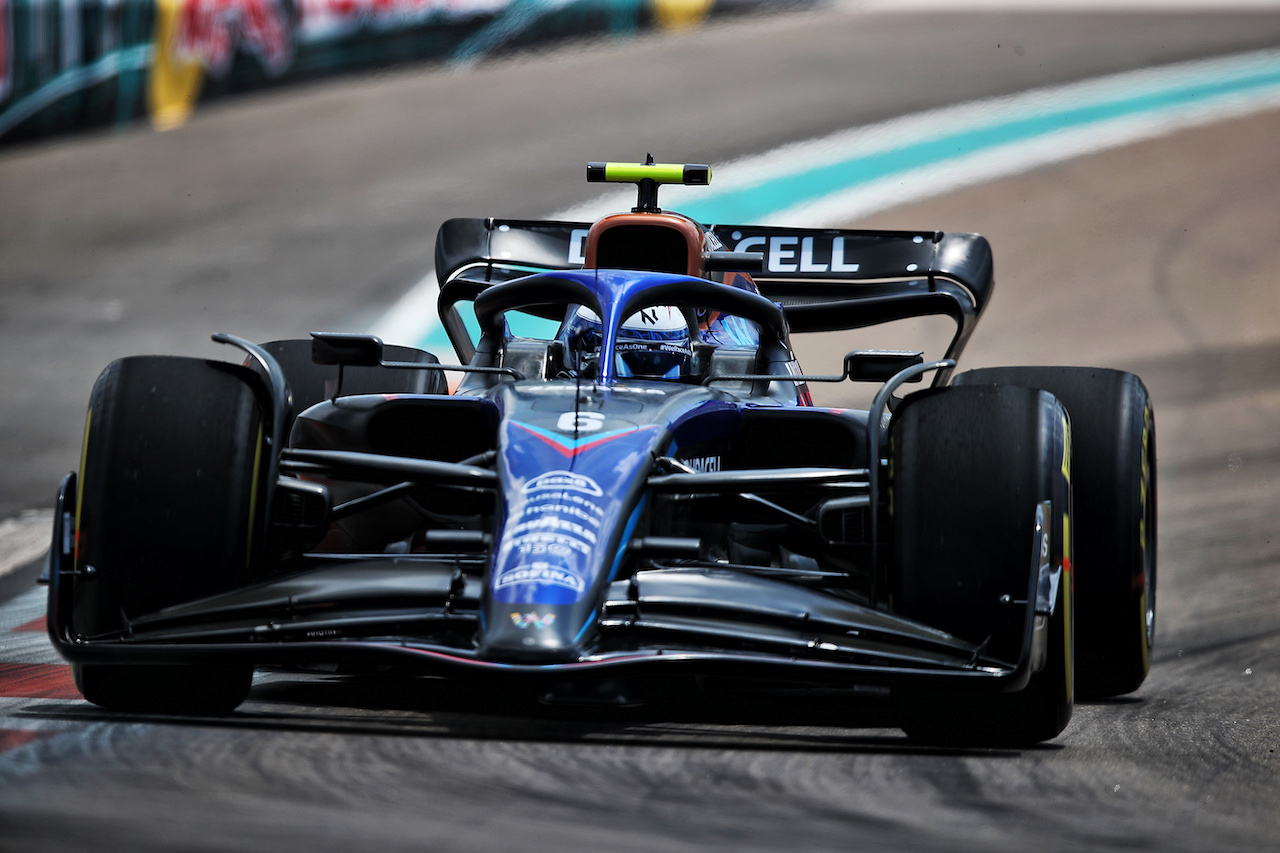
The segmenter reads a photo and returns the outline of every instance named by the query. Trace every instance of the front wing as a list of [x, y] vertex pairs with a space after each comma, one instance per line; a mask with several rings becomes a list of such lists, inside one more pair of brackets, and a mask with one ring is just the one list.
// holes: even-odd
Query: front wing
[[[480, 617], [481, 561], [475, 554], [314, 556], [289, 575], [133, 619], [123, 636], [96, 638], [77, 637], [70, 628], [71, 514], [65, 482], [55, 519], [49, 569], [48, 630], [55, 648], [71, 662], [133, 664], [248, 662], [257, 666], [301, 669], [337, 665], [382, 665], [425, 675], [500, 674], [565, 678], [625, 675], [699, 674], [849, 686], [934, 686], [995, 692], [1021, 690], [1032, 673], [1033, 608], [1028, 606], [1026, 639], [1018, 662], [991, 659], [979, 646], [830, 591], [800, 587], [748, 567], [697, 565], [642, 570], [609, 586], [593, 626], [596, 638], [577, 659], [535, 664], [481, 658], [470, 643]], [[514, 607], [510, 617], [532, 632], [540, 631], [536, 609]]]

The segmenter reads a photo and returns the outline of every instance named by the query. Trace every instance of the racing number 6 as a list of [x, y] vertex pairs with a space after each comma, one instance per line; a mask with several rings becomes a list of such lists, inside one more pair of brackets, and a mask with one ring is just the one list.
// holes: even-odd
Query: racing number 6
[[602, 429], [605, 419], [604, 414], [597, 412], [570, 412], [562, 413], [557, 422], [557, 430], [576, 433], [596, 431]]

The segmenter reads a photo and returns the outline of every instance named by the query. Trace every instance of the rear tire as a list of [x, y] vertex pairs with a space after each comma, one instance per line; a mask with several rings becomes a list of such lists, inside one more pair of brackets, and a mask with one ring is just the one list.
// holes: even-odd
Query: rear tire
[[[135, 357], [114, 361], [100, 376], [92, 392], [80, 476], [71, 629], [80, 638], [103, 641], [130, 633], [132, 620], [176, 604], [211, 595], [248, 583], [265, 532], [264, 479], [267, 464], [260, 385], [250, 370], [225, 363], [173, 357]], [[174, 708], [229, 710], [247, 693], [245, 667], [111, 665], [94, 663], [76, 666], [77, 682], [89, 701], [118, 710], [172, 712]]]
[[[891, 425], [890, 502], [896, 560], [892, 589], [894, 611], [984, 647], [982, 653], [1014, 664], [1021, 657], [1027, 629], [1028, 605], [1015, 603], [1034, 595], [1041, 557], [1036, 529], [1037, 509], [1048, 503], [1049, 566], [1062, 567], [1069, 550], [1070, 485], [1063, 469], [1070, 434], [1063, 408], [1050, 394], [1023, 388], [986, 386], [928, 391], [908, 397]], [[1073, 712], [1071, 575], [1062, 571], [1048, 624], [1045, 662], [1020, 691], [1005, 693], [909, 688], [892, 691], [899, 723], [912, 739], [929, 743], [964, 746], [1024, 746], [1055, 738], [1066, 726]]]
[[1077, 500], [1073, 558], [1078, 581], [1077, 691], [1082, 698], [1103, 698], [1137, 691], [1149, 671], [1155, 624], [1156, 596], [1156, 456], [1154, 415], [1147, 389], [1136, 375], [1115, 370], [1071, 367], [1007, 367], [974, 370], [957, 376], [954, 383], [1015, 385], [1046, 390], [1058, 397], [1070, 414], [1073, 444], [1073, 486]]

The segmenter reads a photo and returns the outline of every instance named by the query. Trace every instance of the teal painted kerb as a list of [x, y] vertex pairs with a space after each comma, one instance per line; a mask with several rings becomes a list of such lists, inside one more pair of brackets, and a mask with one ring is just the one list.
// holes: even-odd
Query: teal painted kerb
[[1109, 120], [1159, 114], [1236, 95], [1248, 94], [1272, 87], [1280, 87], [1280, 60], [1274, 61], [1271, 68], [1229, 79], [1214, 79], [1045, 112], [943, 136], [769, 180], [704, 200], [692, 199], [682, 206], [682, 211], [704, 222], [762, 222], [776, 212], [900, 173], [1014, 143], [1025, 142], [1063, 130], [1082, 128]]

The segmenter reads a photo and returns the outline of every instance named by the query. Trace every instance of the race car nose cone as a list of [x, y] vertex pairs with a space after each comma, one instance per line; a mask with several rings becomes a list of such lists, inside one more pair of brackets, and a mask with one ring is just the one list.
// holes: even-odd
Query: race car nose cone
[[575, 642], [574, 634], [578, 632], [581, 626], [572, 624], [567, 608], [548, 606], [503, 605], [494, 601], [488, 610], [499, 617], [486, 625], [481, 638], [479, 654], [483, 659], [516, 663], [550, 663], [575, 661], [579, 655], [579, 647]]

